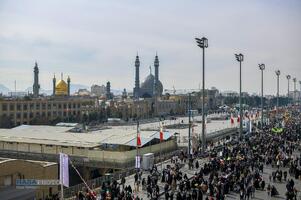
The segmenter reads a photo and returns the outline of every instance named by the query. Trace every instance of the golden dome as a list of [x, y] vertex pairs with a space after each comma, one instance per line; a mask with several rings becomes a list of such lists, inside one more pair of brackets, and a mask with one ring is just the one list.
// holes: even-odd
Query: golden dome
[[68, 95], [68, 87], [67, 83], [63, 80], [60, 80], [56, 85], [55, 91], [55, 95]]

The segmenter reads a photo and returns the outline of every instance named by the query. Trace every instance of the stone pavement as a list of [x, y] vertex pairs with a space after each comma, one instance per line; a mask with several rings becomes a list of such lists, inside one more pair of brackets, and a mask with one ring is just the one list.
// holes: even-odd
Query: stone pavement
[[[279, 181], [273, 182], [273, 179], [271, 183], [270, 183], [269, 179], [269, 175], [274, 171], [276, 171], [276, 168], [271, 168], [271, 166], [264, 166], [264, 171], [262, 175], [266, 183], [266, 188], [269, 183], [271, 184], [269, 185], [274, 185], [280, 194], [276, 197], [270, 198], [272, 197], [268, 197], [267, 191], [256, 190], [254, 199], [258, 200], [281, 199], [286, 199], [285, 195], [286, 189], [286, 182], [282, 181], [282, 183], [277, 182]], [[186, 173], [189, 179], [192, 176], [198, 171], [194, 169], [189, 170], [188, 168], [188, 164], [185, 164], [183, 168], [181, 168], [183, 175]], [[300, 191], [297, 196], [297, 200], [301, 200], [301, 182], [300, 180], [296, 180], [294, 177], [290, 177], [289, 172], [288, 175], [287, 179], [293, 179], [295, 183], [296, 188]], [[142, 189], [141, 185], [140, 183], [139, 192], [135, 192], [133, 193], [139, 196], [139, 198], [145, 199], [149, 199], [145, 190], [143, 192]], [[126, 181], [125, 185], [131, 185], [131, 186], [134, 192], [134, 175], [130, 175], [132, 176], [126, 177]], [[239, 199], [239, 197], [238, 193], [231, 192], [231, 193], [227, 195], [225, 199]], [[164, 183], [161, 183], [161, 181], [159, 177], [158, 183], [160, 190], [161, 194], [164, 190]], [[203, 166], [205, 162], [209, 162], [208, 161], [208, 158], [198, 159], [201, 167], [202, 166]], [[163, 162], [163, 169], [167, 165], [171, 165], [171, 164], [170, 160]], [[150, 173], [145, 171], [144, 170], [142, 177], [147, 179], [147, 177]], [[158, 171], [161, 171], [161, 164], [157, 164]], [[286, 171], [288, 172], [288, 168], [279, 168], [283, 171], [287, 170]], [[164, 195], [161, 195], [160, 199], [165, 199]], [[300, 152], [296, 152], [295, 155], [300, 155]]]

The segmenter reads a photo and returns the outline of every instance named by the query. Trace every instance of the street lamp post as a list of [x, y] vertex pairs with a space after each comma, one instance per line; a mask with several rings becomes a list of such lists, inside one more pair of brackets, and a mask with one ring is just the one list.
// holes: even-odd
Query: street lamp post
[[296, 83], [297, 79], [295, 78], [293, 78], [294, 86], [293, 100], [293, 105], [296, 101]]
[[259, 68], [261, 71], [261, 129], [263, 129], [263, 72], [265, 69], [265, 64], [259, 64]]
[[299, 81], [300, 86], [299, 97], [299, 106], [301, 106], [301, 81]]
[[239, 67], [240, 72], [238, 73], [240, 73], [239, 78], [240, 76], [239, 81], [240, 79], [239, 83], [240, 81], [239, 96], [239, 105], [240, 113], [239, 111], [240, 121], [239, 136], [239, 138], [241, 138], [243, 130], [242, 124], [243, 116], [242, 109], [241, 94], [242, 85], [241, 68], [241, 62], [242, 62], [244, 58], [243, 54], [239, 53], [241, 54], [235, 54], [236, 59], [240, 64], [240, 69]]
[[286, 77], [288, 81], [288, 91], [287, 95], [288, 99], [288, 105], [290, 101], [289, 98], [289, 90], [290, 86], [289, 88], [290, 84], [290, 81], [291, 77], [292, 76], [288, 75]]
[[277, 78], [277, 96], [276, 111], [276, 116], [278, 116], [279, 101], [279, 82], [280, 70], [276, 70], [278, 71], [275, 71]]
[[188, 132], [189, 130], [188, 135], [188, 157], [190, 160], [191, 150], [191, 95], [189, 92], [188, 107], [188, 118], [189, 128]]
[[203, 51], [202, 50], [203, 54], [202, 77], [202, 155], [205, 151], [205, 143], [206, 145], [205, 138], [205, 111], [204, 113], [205, 105], [205, 48], [208, 48], [208, 39], [204, 37], [200, 39], [199, 38], [195, 38], [196, 42], [197, 42], [197, 46], [199, 46]]

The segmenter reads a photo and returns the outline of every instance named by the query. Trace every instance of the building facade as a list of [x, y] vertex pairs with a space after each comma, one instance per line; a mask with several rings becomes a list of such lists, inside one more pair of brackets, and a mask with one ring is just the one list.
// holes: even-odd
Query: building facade
[[101, 86], [97, 85], [92, 85], [91, 88], [91, 94], [96, 96], [100, 96], [105, 94], [106, 92], [106, 86], [102, 85]]
[[49, 124], [52, 120], [59, 119], [61, 120], [66, 119], [75, 119], [80, 120], [84, 113], [88, 112], [95, 107], [95, 99], [91, 98], [78, 98], [74, 97], [56, 98], [48, 98], [36, 98], [32, 99], [28, 98], [12, 99], [4, 99], [0, 100], [0, 117], [8, 119], [12, 121], [14, 127], [23, 124]]

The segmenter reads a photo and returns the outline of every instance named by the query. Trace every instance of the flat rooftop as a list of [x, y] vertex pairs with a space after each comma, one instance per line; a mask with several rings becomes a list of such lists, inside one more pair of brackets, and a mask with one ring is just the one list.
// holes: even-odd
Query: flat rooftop
[[[85, 147], [89, 148], [98, 147], [104, 144], [115, 145], [136, 146], [137, 126], [135, 125], [110, 126], [106, 129], [93, 131], [86, 133], [81, 133], [69, 132], [73, 127], [51, 126], [23, 125], [10, 129], [0, 129], [0, 141], [11, 142], [52, 145], [68, 146]], [[142, 146], [150, 141], [154, 139], [160, 139], [160, 133], [159, 135], [160, 126], [160, 122], [154, 122], [152, 123], [140, 124], [140, 131]], [[206, 132], [208, 134], [231, 127], [229, 120], [224, 120], [222, 121], [212, 121], [206, 125]], [[164, 140], [168, 139], [176, 133], [188, 135], [188, 127], [183, 129], [164, 129]], [[183, 117], [176, 120], [165, 120], [163, 125], [181, 124], [183, 119], [183, 124], [188, 123], [188, 117]], [[201, 133], [201, 123], [195, 123], [194, 131], [197, 133]]]
[[[42, 161], [30, 160], [24, 160], [24, 161], [38, 164], [43, 167], [47, 167], [53, 165], [57, 165], [57, 163], [53, 162]], [[8, 158], [0, 157], [0, 166], [3, 163], [14, 161], [19, 160], [21, 159], [16, 159]]]

